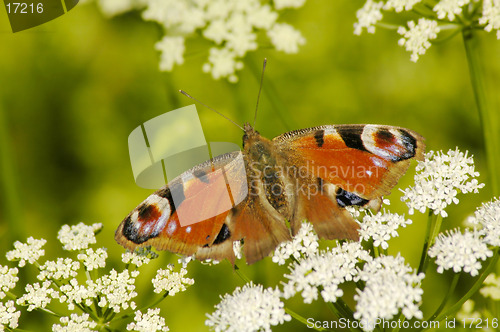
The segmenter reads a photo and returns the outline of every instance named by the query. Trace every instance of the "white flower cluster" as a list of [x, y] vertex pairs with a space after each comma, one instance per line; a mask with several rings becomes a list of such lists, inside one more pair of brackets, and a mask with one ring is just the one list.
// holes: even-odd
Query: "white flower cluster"
[[45, 281], [40, 285], [39, 283], [31, 284], [27, 284], [25, 288], [26, 293], [24, 295], [17, 299], [16, 303], [19, 305], [28, 306], [27, 310], [31, 311], [37, 308], [44, 308], [50, 303], [53, 298], [58, 298], [59, 296], [58, 292], [51, 288], [51, 281]]
[[372, 259], [368, 252], [364, 250], [359, 242], [349, 242], [325, 252], [319, 252], [291, 265], [289, 274], [283, 276], [290, 280], [284, 285], [283, 292], [284, 299], [290, 298], [300, 291], [305, 303], [311, 303], [318, 298], [318, 288], [322, 288], [321, 294], [324, 300], [328, 302], [334, 302], [343, 295], [343, 291], [338, 287], [341, 283], [352, 280], [357, 275], [358, 271], [356, 267], [357, 264]]
[[172, 296], [179, 292], [186, 290], [186, 285], [190, 285], [194, 284], [194, 280], [190, 278], [183, 277], [187, 274], [187, 270], [181, 267], [180, 272], [173, 272], [173, 265], [168, 265], [166, 269], [159, 269], [155, 277], [152, 281], [154, 288], [154, 292], [157, 293], [168, 292], [169, 295]]
[[387, 241], [394, 237], [398, 236], [397, 228], [401, 227], [405, 227], [413, 222], [397, 214], [378, 212], [376, 215], [368, 214], [363, 217], [363, 221], [360, 225], [359, 233], [361, 238], [365, 240], [373, 239], [373, 245], [376, 247], [380, 247], [385, 250], [389, 247]]
[[433, 210], [434, 214], [439, 214], [443, 217], [447, 216], [445, 208], [452, 203], [458, 204], [459, 201], [457, 197], [458, 192], [465, 193], [473, 192], [477, 193], [480, 188], [484, 187], [484, 184], [480, 184], [476, 179], [472, 179], [480, 175], [475, 170], [473, 158], [462, 152], [457, 149], [455, 150], [449, 150], [447, 154], [431, 151], [425, 155], [426, 159], [424, 162], [419, 161], [416, 169], [417, 173], [414, 178], [416, 186], [407, 188], [403, 192], [404, 194], [401, 200], [406, 202], [409, 209], [409, 214], [413, 214], [415, 209], [423, 213], [428, 208]]
[[11, 329], [14, 329], [18, 327], [18, 320], [21, 314], [21, 312], [16, 310], [15, 306], [14, 305], [14, 301], [10, 300], [5, 303], [1, 302], [0, 303], [0, 331], [3, 331], [4, 327], [7, 327]]
[[61, 317], [60, 320], [61, 324], [53, 324], [52, 329], [53, 332], [71, 332], [75, 331], [82, 332], [91, 332], [96, 330], [92, 330], [97, 326], [97, 323], [89, 319], [89, 315], [85, 313], [81, 314], [83, 315], [72, 314], [68, 317]]
[[483, 9], [482, 16], [479, 20], [479, 24], [485, 25], [485, 30], [489, 32], [493, 30], [497, 30], [496, 35], [498, 40], [500, 37], [500, 0], [483, 0]]
[[286, 260], [292, 256], [296, 259], [303, 257], [307, 257], [311, 255], [316, 254], [319, 246], [318, 237], [314, 231], [312, 225], [307, 222], [303, 222], [299, 231], [293, 238], [291, 241], [284, 242], [279, 245], [276, 249], [272, 257], [272, 261], [276, 264], [281, 265], [285, 264]]
[[129, 273], [129, 271], [125, 270], [120, 273], [116, 272], [113, 268], [108, 275], [105, 275], [95, 281], [93, 285], [95, 288], [95, 292], [100, 295], [98, 305], [101, 307], [108, 307], [113, 309], [116, 313], [129, 308], [135, 309], [136, 305], [131, 299], [137, 296], [135, 289], [135, 279], [139, 273], [138, 271], [133, 271]]
[[265, 331], [271, 331], [271, 326], [275, 326], [291, 320], [291, 316], [285, 313], [284, 306], [280, 299], [280, 290], [269, 288], [264, 290], [262, 285], [255, 285], [251, 282], [242, 288], [238, 287], [231, 295], [227, 294], [223, 296], [221, 302], [215, 306], [216, 312], [207, 315], [206, 325], [213, 328], [217, 331], [242, 332]]
[[405, 263], [404, 258], [399, 256], [381, 256], [367, 262], [356, 277], [365, 282], [365, 287], [361, 290], [357, 289], [357, 293], [354, 297], [357, 303], [354, 318], [365, 322], [363, 329], [366, 331], [372, 331], [375, 327], [374, 323], [381, 319], [390, 320], [397, 316], [400, 310], [407, 319], [417, 318], [422, 320], [423, 316], [418, 306], [422, 299], [423, 290], [421, 289], [420, 284], [424, 277], [423, 273], [417, 275], [409, 265]]
[[107, 252], [104, 248], [99, 248], [95, 250], [92, 248], [88, 248], [85, 252], [77, 256], [78, 260], [82, 261], [87, 271], [89, 271], [100, 268], [104, 268], [106, 263], [107, 256]]
[[481, 237], [480, 232], [466, 230], [463, 234], [457, 229], [455, 230], [446, 232], [446, 234], [439, 234], [434, 245], [430, 248], [428, 253], [430, 257], [436, 257], [436, 263], [438, 267], [437, 271], [442, 274], [444, 270], [452, 269], [456, 273], [463, 271], [472, 275], [477, 276], [482, 266], [479, 260], [483, 261], [492, 256], [493, 254]]
[[139, 254], [135, 252], [132, 252], [128, 251], [122, 254], [122, 261], [126, 264], [132, 264], [138, 267], [142, 266], [143, 264], [147, 264], [149, 263], [151, 259], [146, 255]]
[[203, 71], [211, 73], [213, 79], [226, 78], [231, 82], [237, 82], [236, 71], [242, 68], [243, 64], [240, 60], [250, 51], [256, 50], [259, 45], [257, 39], [259, 32], [265, 32], [274, 49], [288, 53], [297, 53], [299, 46], [305, 43], [304, 37], [293, 27], [285, 23], [278, 23], [279, 10], [290, 8], [300, 8], [306, 0], [283, 0], [264, 3], [260, 0], [215, 0], [211, 1], [205, 0], [180, 1], [175, 0], [99, 0], [102, 10], [108, 15], [119, 14], [129, 10], [144, 8], [142, 19], [159, 23], [165, 29], [165, 35], [154, 47], [161, 52], [160, 69], [164, 71], [171, 71], [175, 65], [184, 63], [185, 43], [186, 39], [194, 35], [200, 35], [210, 41], [214, 46], [210, 48], [208, 60], [203, 66]]
[[[407, 51], [411, 52], [411, 60], [415, 62], [419, 59], [419, 55], [423, 55], [431, 45], [430, 41], [437, 38], [438, 33], [441, 31], [439, 24], [453, 23], [458, 25], [465, 21], [469, 22], [473, 21], [472, 26], [476, 25], [488, 32], [495, 30], [497, 34], [497, 38], [500, 39], [500, 0], [485, 0], [481, 1], [461, 0], [441, 0], [433, 1], [433, 8], [421, 0], [366, 0], [365, 4], [357, 11], [356, 15], [358, 20], [354, 25], [354, 33], [360, 35], [365, 28], [368, 33], [374, 33], [376, 26], [383, 18], [383, 10], [388, 11], [394, 11], [398, 13], [412, 11], [422, 16], [417, 21], [407, 21], [407, 28], [400, 26], [397, 30], [399, 34], [404, 36], [399, 41], [399, 45], [404, 46]], [[468, 13], [473, 13], [473, 17], [464, 18], [464, 10], [468, 5], [473, 7], [468, 9]], [[414, 10], [419, 4], [421, 10]], [[432, 12], [428, 11], [432, 8]]]
[[488, 297], [495, 301], [499, 301], [500, 299], [500, 276], [498, 277], [493, 273], [492, 272], [484, 281], [483, 286], [480, 290], [481, 295], [485, 296], [483, 297]]
[[84, 224], [84, 223], [80, 223], [72, 226], [67, 225], [63, 225], [59, 232], [57, 237], [59, 241], [63, 244], [63, 249], [68, 250], [78, 250], [87, 249], [90, 244], [95, 244], [96, 242], [95, 233], [99, 231], [102, 227], [102, 223], [95, 223], [90, 226]]
[[149, 308], [146, 314], [144, 314], [139, 310], [135, 312], [134, 322], [127, 325], [127, 330], [132, 330], [140, 332], [148, 332], [165, 331], [169, 331], [169, 328], [165, 324], [165, 320], [163, 317], [159, 316], [160, 312], [160, 308], [153, 309]]
[[57, 280], [66, 279], [77, 276], [80, 263], [69, 258], [58, 258], [57, 261], [47, 261], [39, 267], [40, 272], [37, 278], [42, 281], [48, 279], [53, 279]]
[[21, 267], [25, 266], [26, 262], [32, 264], [45, 254], [45, 250], [41, 248], [45, 245], [46, 241], [47, 240], [43, 239], [37, 240], [32, 237], [28, 237], [27, 243], [21, 243], [20, 241], [16, 241], [14, 244], [15, 249], [10, 251], [6, 253], [6, 258], [10, 261], [19, 261], [18, 266]]
[[481, 226], [480, 233], [483, 237], [485, 242], [489, 245], [499, 247], [500, 245], [500, 200], [497, 198], [490, 202], [484, 203], [475, 213], [474, 217], [470, 218], [468, 221], [475, 225]]
[[17, 276], [18, 272], [18, 268], [10, 268], [6, 266], [1, 266], [0, 264], [0, 299], [3, 299], [6, 295], [5, 291], [6, 292], [7, 292], [15, 287], [17, 282], [19, 279]]
[[420, 18], [417, 24], [413, 21], [407, 21], [408, 29], [400, 26], [396, 32], [404, 37], [398, 40], [398, 44], [401, 46], [405, 46], [406, 50], [412, 53], [410, 57], [411, 61], [415, 62], [418, 60], [419, 56], [425, 54], [426, 50], [431, 46], [430, 40], [436, 39], [440, 29], [438, 26], [438, 22], [430, 19]]

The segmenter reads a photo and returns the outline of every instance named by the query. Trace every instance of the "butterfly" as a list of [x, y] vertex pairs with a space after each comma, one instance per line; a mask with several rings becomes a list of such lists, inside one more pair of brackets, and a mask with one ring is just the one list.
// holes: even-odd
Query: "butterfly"
[[388, 194], [408, 168], [412, 159], [423, 160], [425, 146], [422, 136], [411, 130], [399, 127], [367, 124], [327, 125], [287, 132], [271, 140], [260, 135], [248, 122], [244, 125], [243, 150], [220, 155], [185, 172], [148, 197], [122, 221], [115, 233], [115, 240], [127, 249], [134, 250], [139, 247], [149, 246], [185, 255], [193, 255], [200, 260], [212, 259], [219, 260], [227, 259], [234, 264], [235, 258], [233, 243], [240, 241], [248, 265], [258, 261], [267, 256], [282, 242], [291, 240], [298, 232], [304, 219], [310, 222], [320, 238], [359, 240], [358, 225], [346, 208], [352, 206], [366, 207], [379, 210], [383, 197]]

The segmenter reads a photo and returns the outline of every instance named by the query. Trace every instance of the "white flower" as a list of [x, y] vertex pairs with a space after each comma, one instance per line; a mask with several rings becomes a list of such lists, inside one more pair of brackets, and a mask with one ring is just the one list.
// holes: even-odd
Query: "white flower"
[[291, 241], [284, 242], [279, 245], [276, 249], [272, 257], [272, 261], [279, 265], [283, 265], [288, 258], [292, 256], [296, 259], [300, 259], [303, 254], [306, 257], [315, 254], [317, 251], [319, 246], [318, 241], [318, 236], [314, 233], [313, 228], [311, 224], [307, 222], [303, 222], [299, 231], [294, 237]]
[[[178, 259], [178, 263], [182, 265], [182, 268], [186, 268], [188, 264], [192, 261], [194, 261], [195, 257], [193, 256], [182, 256], [182, 257]], [[234, 242], [233, 244], [233, 251], [234, 249]]]
[[29, 237], [26, 244], [18, 241], [17, 240], [14, 244], [15, 249], [10, 251], [6, 253], [7, 260], [12, 261], [19, 261], [18, 266], [21, 267], [25, 266], [26, 262], [32, 264], [45, 254], [44, 249], [40, 249], [45, 245], [46, 241], [47, 240], [43, 239], [38, 240], [31, 237]]
[[416, 25], [414, 21], [407, 22], [408, 30], [403, 27], [398, 27], [398, 33], [404, 36], [398, 42], [400, 46], [405, 46], [406, 50], [413, 53], [410, 58], [414, 63], [418, 60], [419, 56], [425, 54], [426, 50], [431, 46], [430, 40], [437, 38], [437, 35], [440, 31], [437, 21], [422, 18], [421, 17]]
[[409, 265], [405, 263], [404, 258], [399, 255], [397, 257], [389, 256], [380, 256], [366, 263], [363, 268], [359, 273], [358, 278], [366, 283], [362, 290], [357, 289], [357, 293], [354, 297], [356, 304], [356, 310], [354, 314], [354, 318], [368, 323], [362, 328], [366, 331], [370, 331], [374, 329], [373, 323], [381, 319], [389, 320], [397, 316], [401, 309], [403, 315], [409, 320], [413, 318], [422, 319], [422, 313], [417, 306], [422, 299], [423, 291], [420, 286], [424, 274], [417, 275]]
[[292, 54], [298, 52], [299, 46], [305, 44], [305, 39], [298, 30], [295, 29], [290, 25], [284, 23], [276, 24], [266, 33], [277, 50]]
[[179, 292], [186, 290], [186, 285], [190, 285], [194, 284], [194, 280], [189, 278], [183, 277], [187, 274], [187, 270], [181, 267], [180, 272], [173, 272], [173, 265], [168, 265], [166, 269], [159, 269], [155, 277], [152, 281], [154, 288], [154, 293], [168, 292], [170, 296], [172, 296]]
[[475, 225], [479, 224], [481, 228], [479, 231], [483, 237], [483, 241], [490, 245], [498, 247], [500, 244], [500, 200], [497, 198], [490, 202], [484, 203], [475, 213], [474, 217], [469, 218], [467, 221]]
[[498, 277], [493, 273], [492, 272], [484, 281], [483, 286], [480, 290], [480, 292], [484, 297], [488, 297], [495, 301], [499, 301], [500, 299], [500, 276]]
[[378, 212], [376, 215], [370, 214], [363, 217], [363, 221], [360, 225], [359, 233], [361, 238], [365, 240], [373, 239], [373, 245], [376, 247], [380, 246], [384, 250], [388, 248], [388, 244], [387, 242], [390, 238], [399, 236], [397, 230], [400, 227], [405, 227], [413, 222], [410, 220], [406, 220], [404, 217], [397, 214]]
[[77, 276], [80, 263], [69, 258], [58, 258], [57, 261], [48, 261], [43, 264], [40, 268], [40, 272], [37, 278], [42, 281], [48, 279], [56, 279], [54, 280], [66, 279]]
[[161, 52], [160, 64], [159, 65], [161, 71], [171, 71], [175, 64], [183, 64], [184, 60], [183, 56], [185, 49], [184, 42], [184, 38], [176, 36], [164, 36], [160, 41], [155, 44], [155, 49]]
[[477, 180], [472, 178], [479, 176], [479, 173], [475, 171], [473, 158], [467, 156], [467, 151], [465, 154], [457, 150], [449, 150], [447, 154], [431, 151], [426, 154], [426, 160], [422, 162], [420, 160], [416, 168], [417, 173], [414, 178], [416, 186], [407, 188], [403, 192], [404, 194], [401, 200], [406, 202], [409, 209], [409, 214], [413, 214], [415, 209], [423, 213], [428, 208], [433, 210], [435, 214], [439, 214], [443, 217], [447, 216], [445, 209], [449, 204], [453, 203], [457, 204], [459, 201], [457, 197], [458, 191], [465, 193], [473, 192], [477, 193], [479, 188], [483, 188], [484, 184], [479, 184]]
[[218, 79], [224, 77], [228, 77], [230, 82], [236, 82], [237, 78], [235, 74], [235, 71], [243, 68], [243, 63], [236, 60], [236, 55], [233, 51], [226, 48], [220, 49], [214, 47], [210, 49], [209, 54], [208, 62], [203, 65], [203, 72], [210, 72], [214, 79]]
[[387, 10], [393, 9], [397, 12], [408, 11], [412, 10], [413, 6], [418, 3], [422, 1], [423, 0], [389, 0], [384, 4], [384, 9]]
[[88, 306], [92, 305], [93, 299], [97, 297], [96, 286], [93, 281], [87, 281], [88, 288], [82, 285], [79, 285], [78, 280], [74, 278], [69, 281], [70, 282], [61, 286], [60, 290], [62, 294], [59, 298], [59, 301], [62, 303], [67, 302], [68, 308], [69, 310], [73, 310], [75, 307], [74, 303], [80, 304], [82, 303]]
[[258, 0], [247, 0], [243, 1], [231, 0], [196, 0], [190, 1], [168, 0], [125, 0], [119, 4], [117, 0], [101, 0], [101, 9], [109, 15], [120, 13], [127, 9], [144, 8], [142, 19], [156, 22], [162, 25], [166, 33], [162, 40], [154, 46], [161, 51], [160, 70], [171, 71], [176, 64], [183, 64], [185, 49], [184, 43], [186, 38], [193, 36], [202, 36], [217, 45], [217, 48], [211, 47], [208, 62], [203, 65], [203, 71], [211, 73], [213, 79], [226, 78], [231, 82], [237, 82], [236, 71], [243, 68], [241, 60], [248, 52], [258, 49], [257, 35], [262, 32], [266, 32], [277, 50], [282, 50], [288, 53], [297, 53], [299, 45], [304, 44], [305, 40], [298, 31], [288, 25], [282, 23], [276, 24], [279, 14], [277, 10], [288, 8], [298, 8], [304, 5], [305, 0], [279, 0], [268, 3]]
[[99, 231], [102, 227], [102, 223], [95, 223], [89, 227], [83, 223], [78, 223], [80, 224], [71, 226], [65, 225], [59, 230], [57, 238], [63, 245], [63, 249], [68, 250], [78, 250], [87, 249], [89, 245], [96, 243], [95, 233]]
[[290, 273], [284, 276], [290, 280], [284, 285], [283, 296], [288, 299], [300, 291], [305, 303], [310, 303], [318, 298], [318, 288], [323, 287], [321, 294], [324, 300], [328, 302], [333, 302], [344, 293], [338, 287], [341, 283], [353, 280], [357, 273], [356, 264], [362, 262], [372, 260], [368, 252], [364, 250], [359, 242], [349, 242], [331, 249], [330, 251], [317, 253], [301, 260], [297, 263], [290, 265]]
[[50, 281], [44, 281], [41, 286], [39, 283], [32, 284], [27, 284], [25, 288], [26, 292], [23, 296], [17, 299], [16, 303], [23, 306], [28, 305], [28, 311], [31, 311], [37, 308], [45, 308], [47, 304], [51, 302], [52, 298], [58, 298], [59, 296], [58, 292], [57, 292], [51, 288], [50, 289], [51, 283]]
[[299, 8], [303, 6], [305, 2], [305, 0], [274, 0], [274, 7], [279, 10], [286, 8]]
[[439, 19], [443, 19], [447, 17], [449, 21], [453, 21], [455, 19], [455, 15], [460, 15], [462, 12], [462, 7], [470, 3], [470, 0], [441, 0], [434, 6], [433, 11], [436, 12]]
[[97, 326], [97, 323], [89, 319], [91, 317], [86, 313], [79, 315], [75, 314], [71, 314], [70, 317], [61, 317], [60, 321], [63, 325], [57, 324], [53, 324], [52, 329], [53, 332], [72, 332], [76, 331], [81, 332], [88, 332], [97, 331], [93, 329]]
[[107, 252], [104, 248], [99, 248], [96, 250], [91, 248], [87, 249], [85, 254], [78, 254], [78, 260], [82, 261], [88, 271], [90, 271], [99, 268], [104, 268], [106, 264], [106, 260], [108, 256]]
[[367, 0], [362, 8], [357, 11], [356, 15], [358, 22], [354, 23], [354, 34], [359, 35], [361, 34], [364, 28], [366, 28], [368, 33], [375, 33], [375, 24], [380, 21], [383, 17], [381, 10], [384, 5], [383, 1], [377, 2], [371, 0]]
[[125, 310], [129, 308], [135, 309], [136, 303], [130, 300], [137, 296], [135, 289], [135, 279], [138, 275], [138, 271], [129, 272], [127, 269], [118, 274], [113, 268], [108, 275], [105, 275], [95, 281], [94, 288], [95, 286], [95, 292], [99, 294], [100, 301], [97, 303], [101, 307], [107, 307], [112, 308], [115, 313]]
[[144, 314], [139, 310], [135, 312], [134, 322], [127, 325], [127, 330], [132, 330], [141, 332], [160, 331], [169, 331], [169, 328], [165, 324], [165, 319], [159, 315], [161, 309], [157, 308], [153, 309], [149, 308], [146, 314]]
[[493, 30], [497, 30], [497, 39], [500, 39], [500, 0], [484, 0], [483, 3], [482, 17], [478, 19], [480, 24], [486, 25], [484, 29], [485, 31], [490, 32]]
[[0, 264], [0, 299], [3, 299], [6, 295], [5, 291], [6, 292], [7, 292], [15, 287], [17, 282], [19, 279], [17, 276], [18, 272], [18, 268], [10, 268], [7, 266], [1, 266]]
[[482, 266], [479, 260], [483, 261], [492, 256], [492, 251], [488, 248], [486, 243], [482, 240], [478, 231], [468, 231], [467, 229], [463, 235], [458, 229], [452, 231], [447, 231], [446, 234], [441, 233], [437, 238], [435, 244], [430, 248], [428, 253], [430, 257], [436, 258], [437, 269], [438, 273], [443, 273], [444, 270], [452, 269], [456, 273], [463, 271], [472, 275], [477, 276]]
[[141, 254], [134, 252], [130, 252], [128, 251], [122, 254], [122, 261], [126, 264], [132, 264], [138, 267], [142, 266], [143, 264], [147, 264], [150, 262], [151, 258], [148, 257], [147, 254]]
[[5, 326], [11, 329], [16, 329], [18, 326], [18, 320], [22, 312], [16, 310], [14, 305], [14, 301], [10, 300], [5, 303], [0, 302], [0, 331], [3, 331]]
[[292, 319], [289, 315], [285, 313], [284, 306], [280, 299], [280, 294], [279, 290], [270, 288], [264, 290], [261, 285], [255, 285], [251, 282], [242, 288], [237, 287], [231, 295], [227, 294], [223, 296], [221, 302], [215, 306], [216, 312], [207, 315], [206, 325], [213, 328], [217, 331], [245, 332], [256, 331], [271, 331], [271, 326], [276, 326]]

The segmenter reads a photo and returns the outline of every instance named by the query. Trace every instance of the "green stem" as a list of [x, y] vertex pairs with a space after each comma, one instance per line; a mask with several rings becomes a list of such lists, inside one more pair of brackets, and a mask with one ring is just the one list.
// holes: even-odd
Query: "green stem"
[[285, 312], [298, 321], [302, 323], [308, 327], [309, 329], [309, 327], [317, 331], [329, 331], [321, 327], [317, 328], [314, 324], [311, 326], [311, 322], [310, 324], [304, 317], [285, 307]]
[[460, 277], [460, 273], [455, 273], [451, 284], [446, 295], [444, 297], [440, 305], [433, 315], [429, 318], [425, 320], [427, 321], [431, 321], [435, 319], [441, 312], [444, 308], [446, 304], [451, 297], [455, 290], [458, 283], [458, 281]]
[[[424, 243], [422, 251], [421, 258], [418, 270], [418, 273], [425, 272], [428, 262], [428, 251], [431, 245], [433, 244], [435, 237], [439, 231], [441, 223], [438, 219], [439, 215], [436, 215], [432, 209], [429, 209], [428, 219], [427, 226]], [[435, 226], [439, 225], [439, 227]]]
[[483, 65], [481, 60], [478, 37], [472, 28], [468, 27], [462, 31], [463, 38], [470, 75], [470, 79], [479, 113], [484, 139], [490, 181], [492, 188], [493, 195], [497, 197], [500, 193], [500, 177], [497, 168], [500, 163], [500, 154], [497, 152], [500, 151], [499, 134], [500, 128], [500, 120], [490, 102], [486, 84]]
[[451, 307], [444, 313], [438, 316], [434, 321], [441, 321], [447, 317], [453, 314], [460, 309], [465, 302], [474, 294], [479, 290], [487, 276], [495, 269], [499, 256], [499, 248], [494, 248], [494, 254], [487, 268], [483, 272], [475, 283], [467, 293], [456, 303]]

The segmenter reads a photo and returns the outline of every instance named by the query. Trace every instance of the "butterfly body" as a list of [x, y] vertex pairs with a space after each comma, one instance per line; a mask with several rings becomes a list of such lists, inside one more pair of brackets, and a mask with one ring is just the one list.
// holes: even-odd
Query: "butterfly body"
[[330, 125], [298, 130], [283, 134], [271, 140], [261, 136], [251, 125], [245, 124], [243, 140], [243, 151], [225, 154], [190, 169], [150, 196], [126, 217], [116, 231], [115, 238], [121, 245], [132, 250], [138, 247], [151, 245], [161, 250], [166, 250], [202, 259], [229, 260], [234, 263], [233, 241], [241, 241], [246, 259], [249, 264], [257, 261], [268, 255], [280, 243], [291, 239], [299, 230], [302, 220], [307, 219], [321, 238], [358, 240], [358, 225], [346, 209], [350, 205], [379, 208], [382, 196], [387, 195], [407, 169], [411, 159], [423, 159], [424, 146], [423, 138], [415, 132], [399, 127], [372, 125]]

